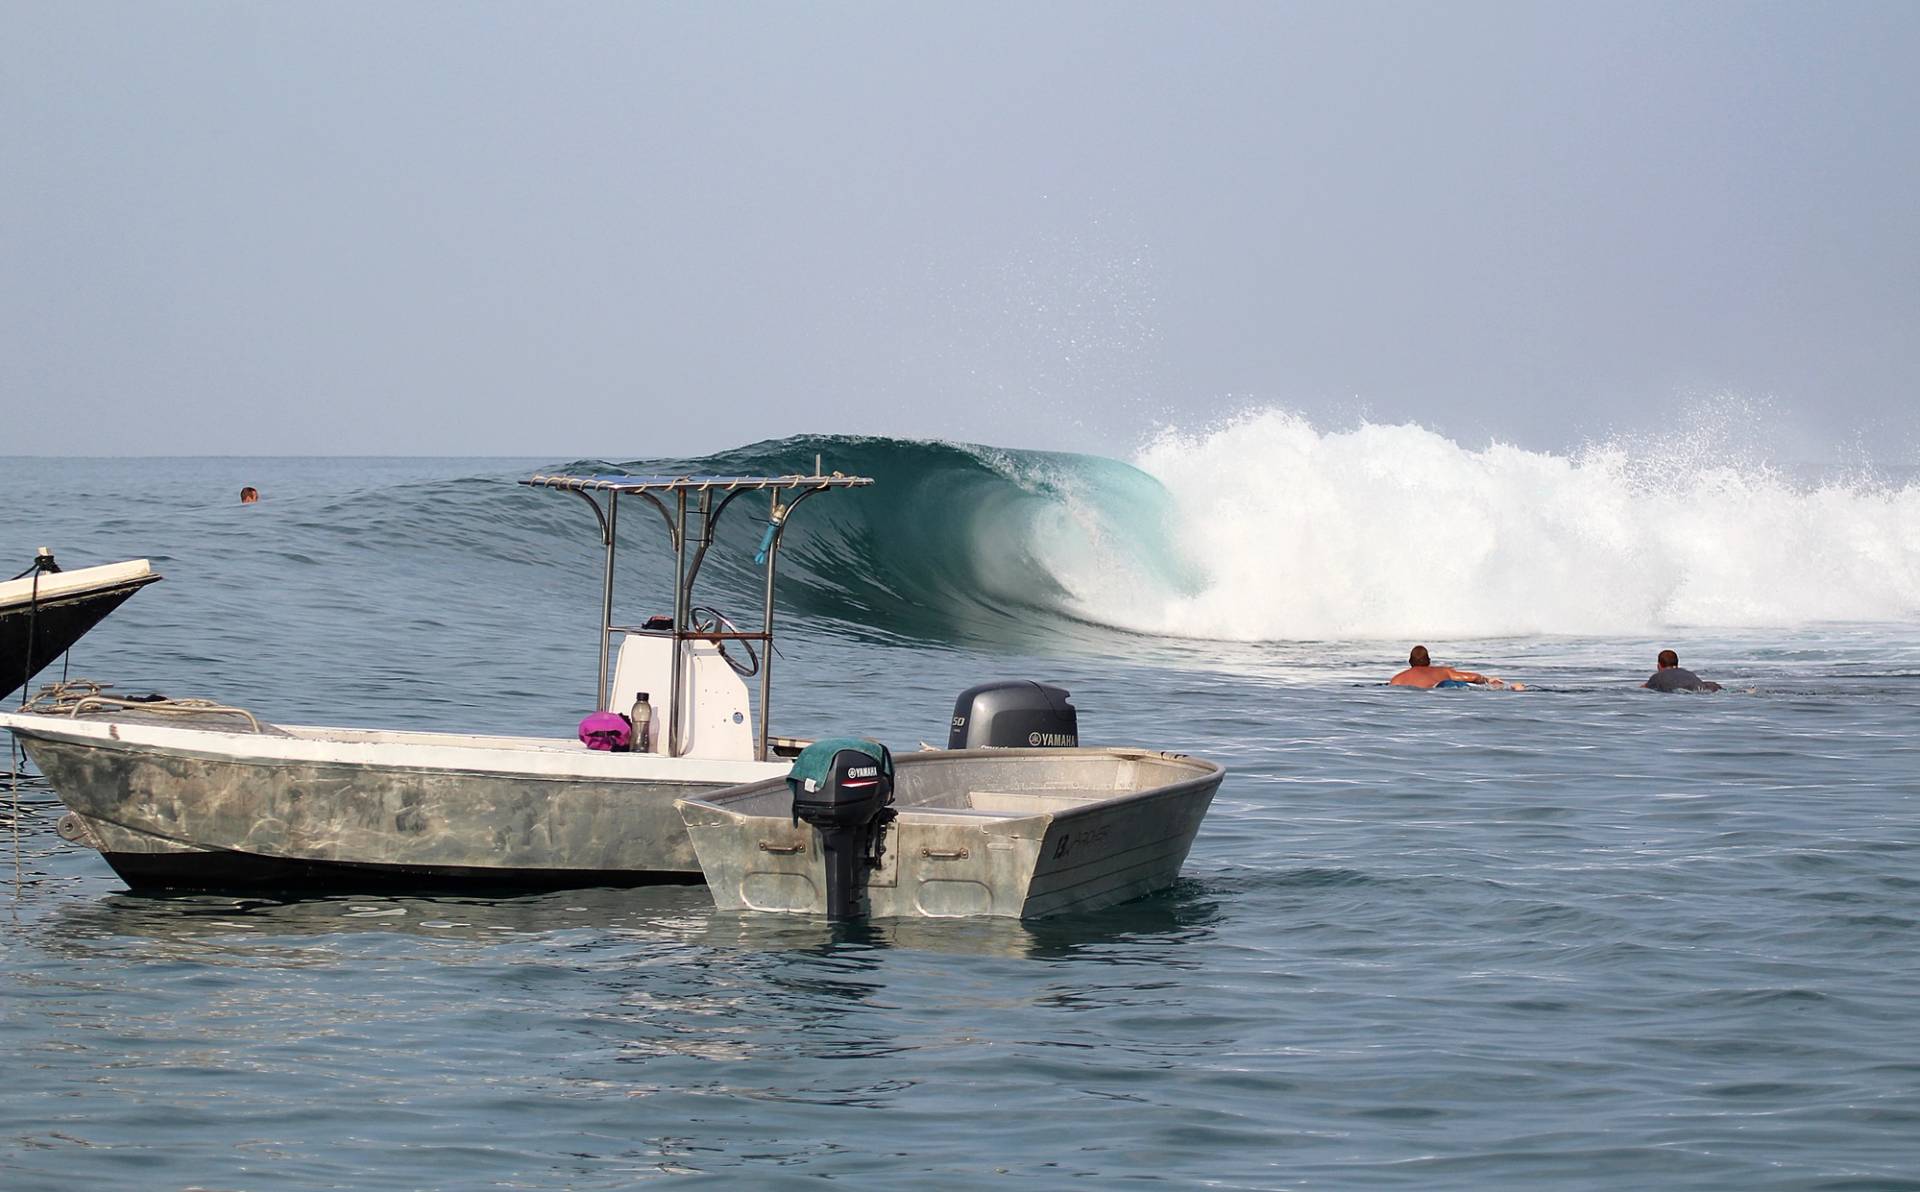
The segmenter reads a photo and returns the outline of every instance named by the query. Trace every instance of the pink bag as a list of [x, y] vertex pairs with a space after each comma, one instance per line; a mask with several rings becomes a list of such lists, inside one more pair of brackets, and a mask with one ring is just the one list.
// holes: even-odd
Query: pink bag
[[609, 712], [596, 712], [583, 718], [579, 726], [579, 739], [592, 750], [623, 752], [630, 750], [631, 738], [631, 723], [625, 714]]

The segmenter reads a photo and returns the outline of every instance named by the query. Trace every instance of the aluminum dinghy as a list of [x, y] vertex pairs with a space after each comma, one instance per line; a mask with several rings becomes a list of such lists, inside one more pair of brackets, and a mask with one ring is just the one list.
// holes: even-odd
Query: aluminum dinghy
[[[1172, 885], [1225, 772], [1219, 765], [1182, 755], [1123, 748], [930, 750], [895, 758], [893, 818], [883, 831], [879, 858], [861, 879], [860, 912], [872, 918], [985, 916], [1031, 919], [1110, 906]], [[783, 777], [685, 798], [678, 805], [718, 908], [823, 915], [827, 913], [826, 861], [819, 832], [794, 818], [791, 788]]]

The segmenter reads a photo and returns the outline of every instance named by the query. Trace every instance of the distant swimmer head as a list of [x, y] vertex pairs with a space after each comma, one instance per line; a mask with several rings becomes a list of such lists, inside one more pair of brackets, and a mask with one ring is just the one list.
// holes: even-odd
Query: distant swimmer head
[[256, 487], [250, 486], [242, 487], [240, 494], [240, 502], [244, 504], [249, 504], [258, 502], [259, 498], [259, 493]]
[[1409, 667], [1426, 667], [1431, 665], [1429, 650], [1423, 645], [1417, 645], [1412, 648], [1409, 657]]
[[1671, 668], [1679, 666], [1679, 660], [1676, 651], [1669, 649], [1661, 651], [1657, 658], [1657, 665], [1661, 668]]

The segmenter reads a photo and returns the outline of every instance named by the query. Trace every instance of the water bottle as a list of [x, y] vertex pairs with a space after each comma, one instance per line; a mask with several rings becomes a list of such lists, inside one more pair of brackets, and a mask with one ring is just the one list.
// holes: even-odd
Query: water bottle
[[646, 692], [639, 692], [636, 696], [630, 715], [632, 730], [631, 750], [635, 752], [652, 752], [652, 736], [651, 732], [652, 710], [649, 702], [650, 694]]

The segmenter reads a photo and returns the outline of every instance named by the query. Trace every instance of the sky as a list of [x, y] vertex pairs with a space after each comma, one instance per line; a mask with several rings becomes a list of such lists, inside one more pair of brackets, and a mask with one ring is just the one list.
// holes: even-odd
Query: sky
[[1920, 459], [1920, 4], [1777, 4], [1127, 4], [188, 3], [0, 0], [0, 455], [397, 454], [632, 458], [694, 454], [796, 433], [865, 433], [1125, 454], [1161, 426], [1196, 430], [1242, 410], [1277, 406], [1326, 425], [1411, 420], [1457, 439], [1562, 449], [1616, 434], [1654, 434], [1706, 403], [1730, 403], [1785, 431], [1795, 451], [1861, 450], [1893, 463]]

